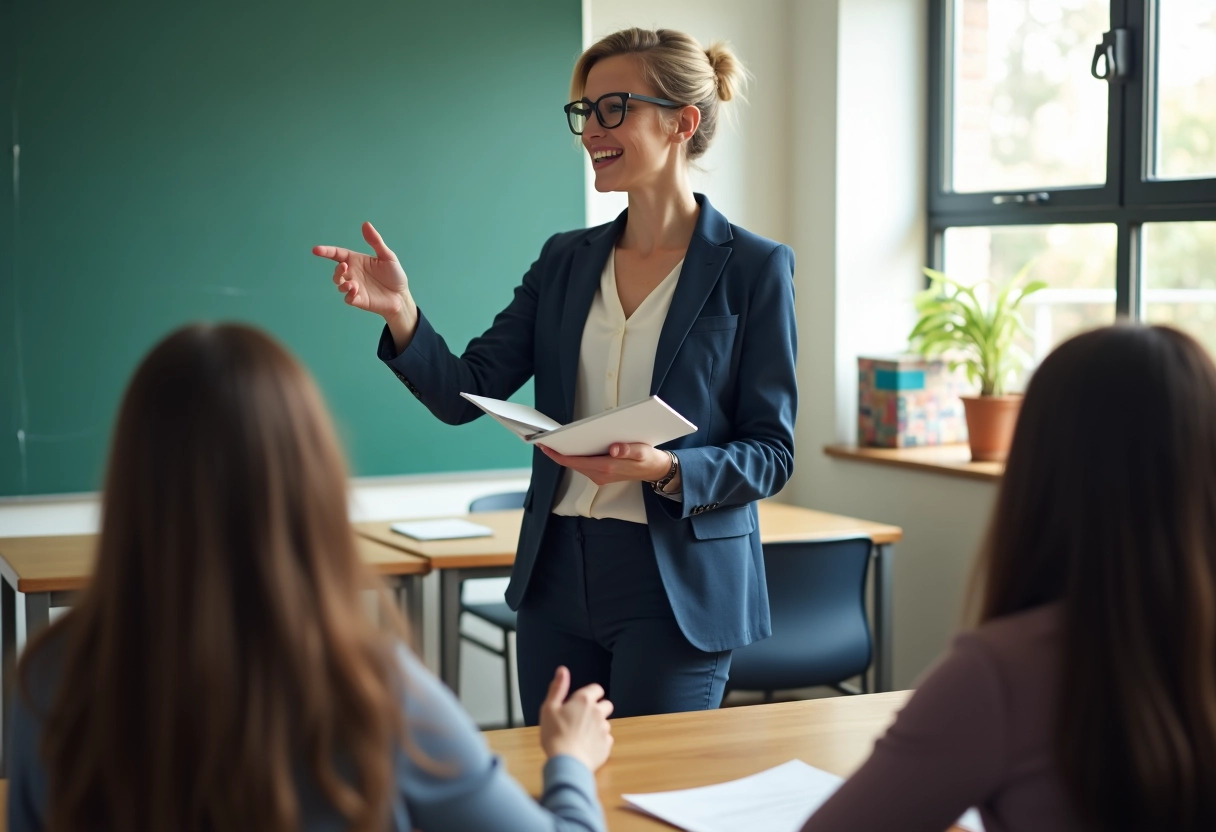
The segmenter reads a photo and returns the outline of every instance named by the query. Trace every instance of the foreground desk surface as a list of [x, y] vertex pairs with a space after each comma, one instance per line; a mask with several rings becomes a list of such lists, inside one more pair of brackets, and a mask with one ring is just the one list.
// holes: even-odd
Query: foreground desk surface
[[[875, 739], [882, 733], [911, 692], [904, 691], [731, 708], [717, 710], [613, 720], [614, 746], [610, 760], [596, 775], [598, 790], [611, 832], [647, 832], [673, 829], [669, 825], [627, 808], [621, 794], [661, 791], [697, 787], [740, 778], [795, 759], [842, 776], [849, 776], [868, 756]], [[534, 796], [542, 792], [541, 770], [544, 760], [537, 728], [517, 728], [484, 733], [491, 748], [502, 757], [509, 772]]]
[[[453, 690], [460, 693], [459, 664], [461, 589], [464, 580], [508, 575], [513, 562], [523, 516], [522, 509], [478, 513], [470, 518], [493, 529], [493, 534], [487, 537], [434, 541], [420, 541], [392, 531], [390, 521], [355, 523], [357, 533], [381, 543], [428, 558], [440, 576], [439, 620], [440, 624], [440, 677]], [[874, 688], [879, 691], [889, 690], [892, 676], [891, 644], [892, 640], [891, 594], [892, 566], [891, 545], [901, 539], [903, 530], [895, 526], [765, 500], [758, 503], [761, 542], [810, 541], [836, 539], [846, 537], [869, 537], [874, 543], [874, 574], [872, 578], [874, 629]]]

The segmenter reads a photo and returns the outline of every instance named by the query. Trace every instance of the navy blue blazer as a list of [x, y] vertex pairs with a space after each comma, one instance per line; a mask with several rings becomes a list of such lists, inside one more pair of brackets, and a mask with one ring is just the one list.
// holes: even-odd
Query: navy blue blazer
[[[780, 490], [792, 474], [797, 392], [795, 374], [796, 338], [791, 249], [732, 225], [699, 193], [700, 212], [656, 350], [651, 390], [697, 426], [696, 432], [661, 446], [680, 457], [683, 503], [663, 498], [639, 482], [660, 573], [680, 629], [693, 645], [706, 652], [732, 649], [769, 636], [771, 629], [755, 502]], [[398, 356], [386, 326], [377, 354], [436, 417], [452, 425], [480, 418], [482, 411], [458, 395], [463, 392], [506, 399], [534, 376], [536, 409], [563, 423], [572, 420], [582, 331], [607, 259], [625, 226], [627, 211], [610, 224], [551, 236], [506, 307], [484, 334], [472, 340], [457, 357], [422, 314], [410, 345]], [[513, 609], [519, 606], [531, 575], [560, 479], [561, 467], [534, 449], [531, 482], [507, 600]]]

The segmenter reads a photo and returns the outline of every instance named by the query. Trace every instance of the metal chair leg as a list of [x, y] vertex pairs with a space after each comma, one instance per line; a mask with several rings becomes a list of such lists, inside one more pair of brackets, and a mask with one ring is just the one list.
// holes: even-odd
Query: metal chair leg
[[505, 692], [506, 725], [509, 729], [515, 727], [514, 712], [514, 689], [512, 673], [512, 667], [514, 663], [514, 656], [510, 646], [510, 632], [503, 630], [503, 637], [504, 688]]

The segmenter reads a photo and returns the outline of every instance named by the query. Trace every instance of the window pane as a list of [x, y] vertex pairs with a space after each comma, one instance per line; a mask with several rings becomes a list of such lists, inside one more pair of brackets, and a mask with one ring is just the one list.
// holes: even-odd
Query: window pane
[[972, 284], [987, 279], [999, 285], [1015, 277], [1027, 263], [1032, 263], [1026, 280], [1044, 280], [1049, 287], [1027, 298], [1022, 316], [1033, 334], [1020, 342], [1037, 364], [1057, 344], [1076, 333], [1115, 321], [1116, 227], [1112, 224], [1059, 225], [950, 228], [944, 234], [945, 273], [961, 283]]
[[1154, 178], [1172, 179], [1216, 176], [1216, 0], [1159, 0], [1156, 4], [1157, 15], [1156, 60], [1156, 106]]
[[1142, 264], [1144, 277], [1143, 302], [1143, 319], [1153, 323], [1167, 323], [1189, 332], [1216, 354], [1216, 221], [1207, 222], [1147, 223], [1142, 228]]
[[1089, 69], [1094, 47], [1109, 27], [1109, 0], [952, 0], [952, 16], [952, 156], [942, 168], [953, 173], [945, 188], [956, 192], [1023, 191], [1054, 187], [1105, 184], [1108, 85], [1091, 77]]

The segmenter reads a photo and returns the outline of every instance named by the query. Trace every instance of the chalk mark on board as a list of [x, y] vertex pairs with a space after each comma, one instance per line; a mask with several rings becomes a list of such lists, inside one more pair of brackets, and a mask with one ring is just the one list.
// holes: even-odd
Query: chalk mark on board
[[251, 294], [248, 290], [230, 286], [208, 285], [204, 285], [198, 288], [203, 292], [209, 294], [215, 294], [236, 297], [242, 297]]
[[21, 283], [18, 273], [18, 260], [20, 216], [20, 155], [18, 102], [20, 98], [21, 76], [18, 68], [15, 77], [12, 113], [12, 218], [11, 273], [14, 317], [13, 322], [18, 408], [18, 428], [16, 433], [21, 477], [21, 492], [27, 491], [29, 482], [26, 434], [29, 406], [25, 375], [20, 287]]
[[58, 433], [31, 433], [23, 430], [19, 432], [26, 443], [40, 443], [51, 444], [76, 441], [98, 434], [102, 431], [102, 426], [96, 425], [83, 429], [74, 431]]

